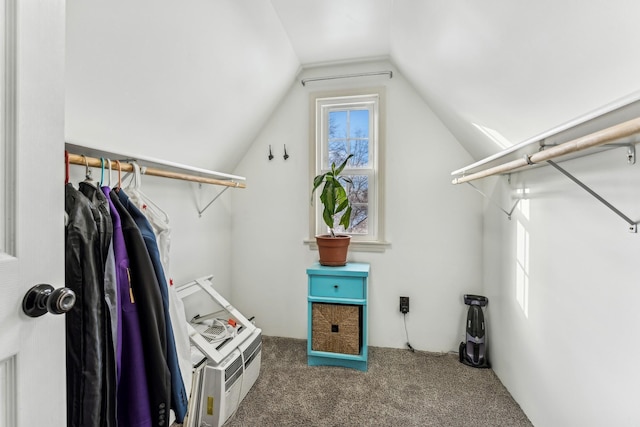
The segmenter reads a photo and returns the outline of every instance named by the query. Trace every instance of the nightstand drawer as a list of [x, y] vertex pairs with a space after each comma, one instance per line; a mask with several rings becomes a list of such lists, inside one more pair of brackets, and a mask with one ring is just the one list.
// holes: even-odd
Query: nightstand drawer
[[365, 294], [364, 286], [365, 286], [363, 278], [359, 277], [346, 277], [324, 276], [314, 276], [311, 281], [310, 286], [310, 296], [358, 299], [363, 299]]

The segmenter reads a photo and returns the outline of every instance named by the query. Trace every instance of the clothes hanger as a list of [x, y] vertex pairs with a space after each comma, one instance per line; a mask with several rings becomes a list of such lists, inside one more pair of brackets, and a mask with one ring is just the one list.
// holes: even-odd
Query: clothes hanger
[[66, 149], [65, 152], [65, 185], [69, 183], [70, 179], [70, 170], [69, 153]]
[[88, 181], [92, 179], [92, 173], [89, 167], [88, 162], [88, 161], [85, 155], [81, 155], [85, 162], [85, 181]]
[[83, 157], [85, 161], [85, 178], [84, 182], [88, 184], [92, 185], [96, 187], [100, 184], [99, 183], [93, 180], [92, 173], [92, 172], [88, 164], [88, 160], [86, 156], [85, 155], [81, 155], [81, 157]]
[[101, 175], [99, 183], [100, 188], [101, 187], [103, 186], [104, 176], [105, 163], [103, 157], [100, 158], [101, 164]]
[[119, 160], [115, 160], [118, 170], [118, 181], [117, 186], [113, 189], [118, 193], [121, 187], [121, 164]]
[[108, 182], [107, 186], [110, 187], [111, 187], [112, 183], [112, 163], [111, 159], [107, 158], [108, 168]]
[[134, 170], [132, 180], [127, 188], [127, 191], [130, 196], [136, 195], [142, 205], [141, 207], [143, 211], [150, 211], [157, 217], [163, 217], [165, 223], [169, 223], [169, 217], [165, 211], [161, 208], [149, 197], [142, 192], [141, 187], [141, 170], [137, 162], [131, 162]]

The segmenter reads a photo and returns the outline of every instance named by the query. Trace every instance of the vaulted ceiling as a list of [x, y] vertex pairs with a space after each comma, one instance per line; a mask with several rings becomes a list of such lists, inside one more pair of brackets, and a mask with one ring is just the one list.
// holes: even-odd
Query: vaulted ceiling
[[[640, 90], [640, 33], [637, 28], [640, 4], [633, 0], [540, 0], [535, 2], [520, 0], [270, 0], [195, 0], [180, 2], [165, 0], [67, 1], [67, 135], [70, 140], [113, 146], [171, 140], [186, 148], [209, 146], [217, 153], [214, 167], [229, 168], [235, 165], [301, 70], [321, 64], [386, 58], [403, 74], [474, 158], [479, 159]], [[156, 157], [172, 156], [176, 146], [158, 145]], [[185, 153], [182, 161], [198, 163], [200, 155]]]

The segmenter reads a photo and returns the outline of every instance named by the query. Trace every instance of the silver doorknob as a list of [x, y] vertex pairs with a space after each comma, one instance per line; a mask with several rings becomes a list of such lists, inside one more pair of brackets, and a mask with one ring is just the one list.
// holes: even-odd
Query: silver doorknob
[[23, 300], [22, 306], [24, 313], [31, 317], [40, 317], [48, 312], [54, 314], [62, 314], [70, 311], [76, 301], [76, 295], [73, 290], [65, 287], [59, 288], [54, 290], [53, 286], [46, 284], [38, 284], [31, 288], [26, 294]]

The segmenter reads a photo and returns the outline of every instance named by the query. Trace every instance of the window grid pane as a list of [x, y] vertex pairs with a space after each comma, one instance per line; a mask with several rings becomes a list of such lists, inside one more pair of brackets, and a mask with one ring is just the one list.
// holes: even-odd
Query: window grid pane
[[360, 109], [329, 109], [326, 129], [328, 150], [327, 157], [327, 163], [323, 165], [323, 169], [328, 170], [334, 162], [338, 166], [351, 154], [355, 155], [349, 162], [348, 167], [353, 168], [370, 168], [369, 138], [370, 128], [370, 113], [368, 109]]

